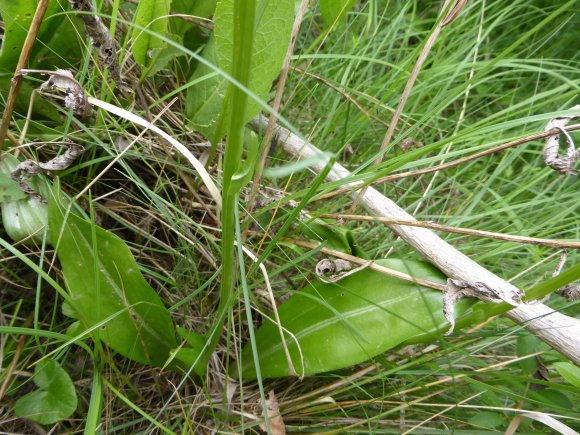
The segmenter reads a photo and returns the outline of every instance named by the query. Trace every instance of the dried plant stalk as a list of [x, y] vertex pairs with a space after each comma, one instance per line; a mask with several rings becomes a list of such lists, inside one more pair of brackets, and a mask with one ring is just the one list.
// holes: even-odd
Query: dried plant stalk
[[77, 16], [83, 21], [86, 31], [94, 46], [97, 49], [100, 62], [104, 66], [109, 70], [111, 79], [116, 83], [121, 90], [125, 89], [121, 78], [120, 69], [117, 57], [116, 42], [112, 37], [108, 29], [104, 24], [100, 17], [96, 14], [93, 5], [92, 0], [68, 0], [74, 10], [80, 12]]

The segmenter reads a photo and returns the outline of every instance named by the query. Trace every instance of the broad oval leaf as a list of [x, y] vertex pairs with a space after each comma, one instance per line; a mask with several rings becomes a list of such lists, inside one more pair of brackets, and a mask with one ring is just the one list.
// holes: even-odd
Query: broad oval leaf
[[56, 185], [49, 203], [49, 234], [60, 261], [66, 286], [70, 294], [70, 308], [76, 312], [76, 317], [84, 329], [99, 326], [92, 334], [124, 356], [135, 361], [156, 366], [163, 366], [169, 356], [169, 351], [177, 346], [173, 322], [168, 311], [157, 294], [141, 274], [133, 256], [124, 242], [114, 234], [99, 227], [72, 213], [67, 213], [57, 195], [58, 188]]
[[[267, 100], [272, 83], [278, 75], [289, 44], [295, 9], [295, 0], [262, 0], [257, 2], [256, 21], [252, 54], [252, 65], [248, 89], [262, 100]], [[223, 77], [209, 76], [208, 80], [204, 80], [188, 89], [187, 98], [187, 114], [191, 122], [191, 126], [199, 130], [207, 137], [212, 137], [225, 100], [226, 81]], [[232, 71], [233, 49], [233, 16], [234, 0], [219, 0], [214, 15], [214, 33], [209, 44], [204, 51], [204, 58], [213, 63], [229, 75]], [[248, 102], [245, 122], [251, 119], [262, 110], [259, 103], [250, 98]], [[190, 81], [207, 76], [212, 70], [200, 63]], [[222, 125], [227, 125], [227, 119], [223, 119]], [[208, 95], [211, 99], [208, 103]]]
[[[285, 339], [297, 375], [308, 375], [348, 367], [368, 360], [415, 336], [429, 333], [435, 339], [440, 333], [446, 331], [448, 324], [444, 318], [441, 292], [397, 279], [369, 269], [363, 269], [335, 283], [314, 282], [294, 295], [278, 308], [282, 326], [298, 340], [304, 361], [302, 366], [296, 341], [290, 334], [285, 333]], [[278, 327], [268, 320], [256, 331], [256, 342], [262, 378], [292, 375], [285, 356]], [[444, 275], [428, 263], [389, 259], [377, 260], [378, 264], [410, 274], [416, 277], [445, 283]], [[242, 351], [242, 374], [244, 378], [255, 379], [256, 373], [250, 344]], [[470, 305], [471, 301], [460, 301], [457, 305], [457, 311], [462, 312]]]
[[[136, 62], [143, 67], [147, 67], [151, 65], [159, 50], [165, 46], [165, 42], [150, 32], [156, 33], [165, 37], [167, 36], [168, 22], [168, 16], [170, 12], [171, 0], [139, 0], [137, 9], [135, 13], [134, 22], [139, 27], [135, 27], [132, 32], [133, 42], [132, 48], [133, 56]], [[145, 27], [148, 31], [141, 30]]]
[[40, 362], [36, 365], [35, 372], [33, 380], [39, 388], [18, 399], [14, 406], [14, 411], [17, 416], [29, 419], [42, 424], [52, 424], [62, 420], [71, 416], [77, 407], [77, 397], [73, 383], [67, 372], [54, 360], [47, 359]]

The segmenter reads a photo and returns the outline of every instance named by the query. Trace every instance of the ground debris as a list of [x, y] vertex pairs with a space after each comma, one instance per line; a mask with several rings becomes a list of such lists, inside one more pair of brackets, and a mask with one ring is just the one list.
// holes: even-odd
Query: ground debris
[[330, 259], [326, 258], [318, 262], [315, 270], [317, 275], [321, 281], [328, 283], [336, 282], [348, 276], [369, 266], [371, 262], [368, 262], [360, 266], [355, 268], [355, 265], [349, 261], [341, 259]]
[[66, 169], [83, 153], [84, 149], [82, 146], [71, 142], [67, 142], [68, 148], [63, 154], [52, 159], [46, 162], [36, 162], [32, 160], [26, 160], [19, 164], [11, 173], [11, 178], [18, 183], [22, 191], [30, 197], [38, 200], [43, 203], [47, 201], [35, 190], [27, 184], [27, 179], [41, 172], [42, 170], [51, 172]]
[[43, 71], [42, 74], [49, 74], [50, 78], [46, 82], [42, 83], [38, 90], [40, 94], [48, 98], [57, 99], [64, 99], [64, 107], [73, 111], [77, 117], [84, 118], [92, 113], [91, 107], [88, 103], [87, 96], [82, 87], [69, 70], [59, 69], [55, 71]]
[[[575, 148], [575, 145], [571, 137], [564, 128], [570, 120], [580, 117], [580, 116], [570, 116], [551, 119], [543, 131], [548, 131], [554, 129], [558, 129], [566, 138], [568, 146], [565, 154], [559, 154], [560, 142], [560, 133], [555, 134], [547, 137], [545, 142], [544, 151], [544, 160], [546, 165], [559, 172], [566, 175], [577, 175], [578, 171], [574, 167], [580, 153], [580, 150]], [[576, 105], [571, 109], [580, 109], [580, 105]]]
[[[266, 401], [267, 415], [269, 423], [269, 431], [272, 435], [286, 435], [285, 424], [280, 414], [278, 401], [273, 390], [269, 390], [269, 397]], [[267, 433], [268, 429], [264, 422], [260, 424], [260, 429]]]
[[109, 70], [113, 81], [118, 85], [119, 89], [125, 92], [126, 88], [121, 78], [116, 49], [116, 42], [111, 36], [110, 32], [101, 19], [95, 12], [92, 0], [69, 0], [73, 10], [80, 12], [77, 16], [84, 23], [87, 34], [98, 52], [100, 62]]
[[478, 299], [484, 302], [493, 303], [499, 303], [506, 302], [516, 306], [521, 304], [521, 295], [506, 296], [501, 292], [491, 288], [485, 284], [480, 282], [476, 282], [472, 283], [456, 279], [449, 278], [443, 294], [443, 312], [446, 319], [450, 324], [450, 328], [444, 335], [449, 335], [454, 331], [455, 325], [455, 302], [464, 297], [470, 297]]

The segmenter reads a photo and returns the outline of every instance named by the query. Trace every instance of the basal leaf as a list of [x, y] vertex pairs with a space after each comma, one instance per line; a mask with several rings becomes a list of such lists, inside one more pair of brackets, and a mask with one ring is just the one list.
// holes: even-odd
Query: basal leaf
[[[289, 43], [294, 14], [294, 0], [262, 0], [257, 4], [256, 27], [254, 35], [252, 61], [249, 88], [260, 99], [267, 101], [273, 80], [278, 76]], [[221, 113], [225, 98], [225, 80], [220, 76], [188, 88], [188, 108], [187, 113], [193, 128], [204, 125], [205, 131], [199, 130], [207, 136], [211, 136]], [[211, 44], [216, 46], [204, 51], [204, 58], [213, 63], [229, 75], [232, 71], [233, 45], [233, 10], [234, 0], [219, 0], [214, 15], [214, 32]], [[260, 104], [250, 98], [246, 112], [246, 120], [252, 119], [261, 109]], [[195, 79], [208, 74], [210, 69], [200, 64], [192, 78]], [[212, 100], [204, 105], [204, 96], [211, 96]], [[228, 119], [224, 119], [223, 125], [227, 125]]]
[[53, 193], [49, 205], [49, 234], [57, 251], [67, 288], [71, 297], [69, 310], [75, 310], [77, 319], [85, 330], [98, 325], [93, 334], [119, 353], [132, 360], [161, 367], [169, 357], [169, 351], [176, 347], [175, 333], [173, 323], [168, 311], [164, 306], [160, 298], [143, 277], [134, 258], [126, 245], [119, 237], [89, 222], [73, 213], [66, 214], [66, 210], [57, 196]]
[[[48, 211], [47, 206], [36, 198], [30, 197], [23, 193], [20, 186], [11, 178], [10, 174], [21, 162], [12, 155], [7, 155], [0, 163], [0, 197], [2, 224], [7, 234], [16, 242], [36, 243], [41, 244], [44, 238], [48, 217]], [[41, 175], [36, 175], [25, 181], [27, 185], [46, 199], [50, 189], [47, 180]]]
[[315, 219], [309, 222], [300, 222], [300, 226], [303, 231], [305, 236], [311, 239], [325, 243], [326, 247], [362, 258], [368, 258], [367, 254], [357, 243], [351, 230], [342, 226], [328, 223], [321, 219]]
[[[37, 2], [29, 0], [0, 0], [0, 13], [4, 26], [4, 31], [3, 38], [0, 50], [0, 71], [7, 71], [13, 73], [21, 52], [22, 47], [37, 7]], [[51, 27], [54, 32], [54, 20], [49, 19], [56, 13], [61, 12], [67, 3], [54, 0], [49, 3], [43, 22], [39, 30], [38, 39], [42, 40]], [[51, 37], [53, 32], [50, 32], [49, 37]]]
[[185, 14], [193, 16], [202, 18], [206, 18], [210, 17], [213, 13], [215, 9], [216, 5], [216, 0], [173, 0], [172, 7], [173, 12], [179, 14]]
[[52, 424], [62, 420], [71, 416], [77, 407], [77, 398], [73, 382], [67, 373], [56, 361], [47, 359], [40, 362], [36, 365], [35, 372], [33, 380], [39, 388], [18, 399], [14, 406], [14, 412], [17, 416], [29, 419], [42, 424]]
[[346, 23], [346, 15], [353, 7], [357, 0], [320, 0], [320, 9], [325, 28], [329, 28], [337, 23], [338, 25]]
[[[303, 367], [296, 342], [290, 334], [285, 333], [285, 339], [297, 374], [309, 375], [351, 366], [368, 360], [398, 345], [413, 336], [429, 333], [435, 338], [440, 332], [445, 331], [448, 325], [444, 318], [441, 292], [396, 279], [366, 268], [335, 283], [314, 282], [297, 293], [278, 308], [282, 326], [298, 340], [304, 361]], [[267, 320], [255, 333], [261, 373], [264, 378], [287, 376], [291, 374], [284, 352], [278, 327]], [[444, 283], [445, 277], [436, 269], [427, 263], [389, 259], [376, 261], [382, 265], [408, 273], [414, 276]], [[256, 373], [250, 345], [242, 351], [242, 373], [244, 378], [255, 379]], [[457, 311], [464, 311], [471, 301], [460, 301], [457, 307]]]
[[[132, 32], [133, 42], [132, 50], [135, 61], [143, 67], [149, 67], [154, 59], [155, 49], [160, 49], [164, 47], [165, 43], [155, 35], [150, 33], [153, 32], [165, 37], [167, 36], [168, 20], [168, 16], [170, 12], [171, 0], [139, 0], [137, 9], [135, 13], [134, 22], [139, 27], [135, 27]], [[146, 28], [149, 32], [142, 30], [141, 28]]]
[[[209, 137], [214, 133], [225, 97], [227, 86], [227, 82], [209, 67], [200, 63], [195, 70], [189, 82], [199, 82], [189, 88], [188, 89], [186, 101], [186, 112], [190, 121], [190, 127]], [[204, 59], [215, 65], [217, 62], [217, 55], [214, 38], [212, 37], [204, 49], [203, 54]]]
[[36, 3], [29, 0], [0, 0], [0, 12], [4, 26], [4, 35], [0, 52], [0, 65], [3, 70], [12, 70], [17, 62], [33, 16], [36, 9]]
[[553, 365], [561, 376], [572, 385], [580, 389], [580, 368], [572, 363], [564, 362], [558, 362]]
[[5, 202], [26, 199], [27, 197], [20, 187], [18, 183], [12, 179], [10, 174], [15, 168], [19, 162], [16, 158], [9, 154], [4, 157], [4, 159], [0, 161], [0, 204]]

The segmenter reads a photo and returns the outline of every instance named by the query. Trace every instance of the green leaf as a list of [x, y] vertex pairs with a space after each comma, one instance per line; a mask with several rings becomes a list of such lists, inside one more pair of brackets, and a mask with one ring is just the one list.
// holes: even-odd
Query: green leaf
[[572, 363], [564, 362], [554, 363], [553, 366], [564, 379], [575, 387], [580, 388], [580, 368]]
[[[32, 243], [42, 243], [48, 219], [48, 210], [45, 203], [41, 203], [38, 199], [30, 197], [23, 193], [19, 185], [11, 179], [10, 174], [18, 165], [20, 161], [12, 155], [7, 155], [0, 164], [0, 194], [2, 190], [2, 184], [7, 188], [4, 194], [4, 199], [0, 198], [1, 207], [2, 223], [6, 232], [12, 240], [19, 242], [24, 241]], [[48, 197], [49, 187], [48, 182], [43, 175], [36, 175], [25, 181], [32, 189], [41, 194], [44, 198]]]
[[[435, 339], [448, 325], [444, 318], [441, 292], [421, 287], [410, 282], [402, 281], [369, 269], [363, 269], [335, 283], [314, 282], [301, 291], [296, 293], [278, 309], [281, 323], [299, 341], [304, 360], [302, 367], [296, 342], [290, 334], [284, 333], [293, 364], [298, 375], [309, 375], [351, 366], [368, 360], [394, 347], [413, 336], [428, 333]], [[290, 375], [278, 328], [275, 324], [267, 320], [256, 333], [256, 343], [258, 351], [262, 377], [278, 377]], [[381, 265], [408, 273], [414, 276], [443, 283], [446, 279], [439, 271], [427, 263], [389, 259], [376, 261]], [[244, 378], [255, 379], [256, 373], [250, 344], [242, 351], [242, 373]], [[468, 301], [460, 301], [457, 305], [457, 310], [462, 311], [472, 304]]]
[[477, 414], [469, 419], [468, 421], [471, 425], [492, 430], [502, 426], [505, 422], [505, 418], [502, 414], [494, 412], [490, 412], [484, 411]]
[[362, 258], [368, 258], [368, 254], [362, 250], [356, 241], [354, 235], [351, 230], [339, 225], [328, 223], [321, 219], [315, 219], [309, 222], [300, 222], [300, 225], [306, 237], [323, 242], [327, 248], [336, 250]]
[[36, 3], [29, 0], [0, 0], [0, 12], [4, 25], [5, 30], [0, 53], [0, 65], [2, 70], [13, 70], [17, 62], [32, 19], [36, 9]]
[[326, 30], [336, 24], [339, 25], [346, 23], [346, 17], [348, 12], [352, 9], [356, 2], [356, 0], [320, 0], [320, 10]]
[[36, 366], [33, 381], [39, 388], [32, 392], [25, 395], [17, 400], [14, 406], [14, 411], [17, 416], [29, 419], [42, 424], [52, 424], [62, 420], [71, 416], [77, 407], [77, 398], [73, 382], [65, 370], [54, 360], [46, 359], [39, 362]]
[[[158, 73], [158, 72], [171, 66], [171, 62], [181, 56], [185, 55], [184, 51], [172, 45], [166, 45], [166, 47], [151, 49], [153, 61], [147, 71], [147, 76], [153, 76]], [[182, 43], [182, 39], [174, 35], [168, 35], [167, 37], [180, 44]]]
[[[154, 60], [156, 49], [160, 49], [165, 46], [165, 42], [160, 39], [155, 35], [149, 32], [152, 32], [164, 37], [167, 37], [168, 21], [168, 16], [170, 12], [171, 0], [139, 0], [133, 23], [138, 26], [134, 28], [132, 33], [133, 43], [132, 50], [135, 61], [142, 67], [149, 67]], [[146, 27], [148, 31], [141, 30]]]
[[[191, 128], [200, 132], [207, 137], [211, 137], [215, 130], [227, 89], [227, 82], [207, 65], [200, 63], [190, 78], [190, 83], [197, 83], [188, 88], [186, 103], [186, 113], [191, 122], [189, 124]], [[212, 36], [204, 49], [202, 56], [206, 60], [215, 65], [217, 64], [217, 54], [215, 44], [215, 40]]]
[[[289, 43], [294, 14], [294, 0], [280, 0], [276, 1], [262, 0], [257, 5], [256, 26], [253, 43], [252, 66], [248, 89], [262, 100], [267, 101], [272, 83], [279, 73]], [[187, 95], [187, 114], [193, 128], [200, 130], [207, 138], [213, 135], [224, 104], [227, 86], [223, 77], [217, 76], [189, 88]], [[202, 56], [231, 76], [232, 73], [233, 43], [233, 8], [234, 0], [222, 0], [218, 2], [214, 16], [214, 34]], [[252, 119], [261, 109], [260, 104], [252, 99], [249, 99], [244, 121]], [[190, 80], [192, 81], [208, 75], [213, 70], [200, 63]], [[227, 125], [229, 114], [225, 115], [222, 125]]]
[[[37, 7], [37, 2], [29, 0], [0, 0], [0, 13], [4, 26], [4, 33], [0, 51], [0, 71], [14, 72], [17, 63], [26, 37], [31, 23]], [[67, 7], [67, 3], [54, 0], [49, 3], [44, 19], [38, 34], [37, 39], [42, 40], [48, 32], [51, 38], [53, 33], [48, 30], [54, 31], [54, 21], [50, 19], [53, 14], [61, 12]], [[34, 59], [34, 56], [30, 56], [29, 63]]]
[[[164, 306], [161, 300], [142, 275], [135, 260], [125, 243], [117, 236], [72, 213], [67, 214], [60, 199], [54, 193], [49, 203], [49, 233], [54, 244], [61, 264], [65, 282], [71, 297], [68, 312], [72, 308], [84, 329], [97, 327], [92, 333], [94, 338], [98, 338], [122, 355], [132, 360], [161, 367], [169, 357], [169, 351], [177, 346], [173, 323], [168, 311]], [[58, 192], [56, 185], [54, 191]]]
[[[539, 340], [533, 335], [525, 333], [518, 338], [517, 343], [517, 357], [524, 357], [534, 353], [538, 351]], [[538, 369], [538, 361], [536, 357], [531, 357], [523, 360], [519, 361], [520, 366], [524, 372], [530, 375], [534, 374]]]
[[206, 18], [210, 17], [213, 13], [215, 9], [217, 0], [173, 0], [172, 7], [172, 12], [179, 14], [184, 14], [202, 18]]
[[11, 155], [7, 155], [0, 163], [0, 204], [11, 201], [21, 200], [27, 198], [26, 194], [21, 189], [18, 183], [12, 179], [10, 175], [19, 162], [18, 160]]

